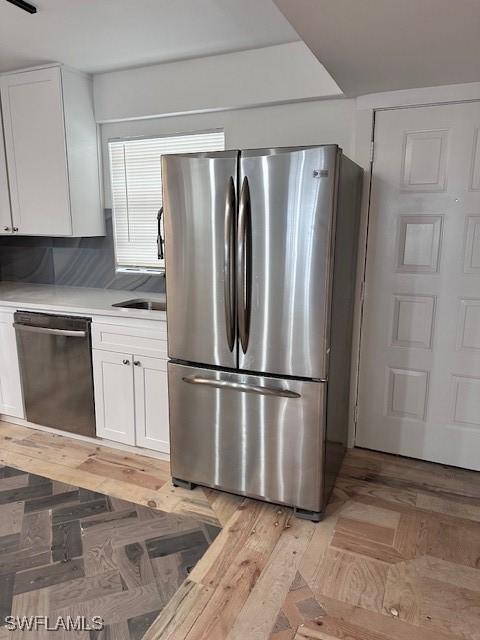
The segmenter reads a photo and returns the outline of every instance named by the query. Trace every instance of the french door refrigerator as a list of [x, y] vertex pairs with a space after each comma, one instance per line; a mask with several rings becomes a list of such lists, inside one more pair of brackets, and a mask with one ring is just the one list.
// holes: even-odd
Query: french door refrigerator
[[294, 507], [297, 516], [320, 520], [344, 452], [347, 430], [352, 323], [361, 169], [345, 157], [336, 144], [310, 147], [242, 150], [163, 156], [162, 163], [164, 198], [168, 337], [168, 374], [172, 473], [174, 484], [190, 487], [199, 484]]

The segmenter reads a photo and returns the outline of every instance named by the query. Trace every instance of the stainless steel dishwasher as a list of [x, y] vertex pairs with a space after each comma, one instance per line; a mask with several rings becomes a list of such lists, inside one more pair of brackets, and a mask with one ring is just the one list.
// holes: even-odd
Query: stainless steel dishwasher
[[90, 331], [91, 319], [81, 317], [61, 316], [23, 311], [17, 311], [14, 316], [26, 417], [31, 422], [73, 433], [94, 437], [96, 436]]

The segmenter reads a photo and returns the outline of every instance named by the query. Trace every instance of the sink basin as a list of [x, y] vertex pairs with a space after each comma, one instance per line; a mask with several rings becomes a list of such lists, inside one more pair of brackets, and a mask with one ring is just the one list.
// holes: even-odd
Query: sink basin
[[145, 299], [134, 299], [113, 304], [112, 306], [115, 307], [130, 309], [152, 310], [157, 311], [166, 311], [166, 302], [162, 302]]

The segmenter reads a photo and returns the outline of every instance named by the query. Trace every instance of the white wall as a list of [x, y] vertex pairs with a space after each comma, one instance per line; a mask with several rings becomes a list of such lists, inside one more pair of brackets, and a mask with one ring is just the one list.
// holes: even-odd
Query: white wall
[[225, 130], [227, 148], [248, 148], [278, 146], [290, 146], [329, 143], [336, 143], [342, 147], [346, 155], [353, 157], [354, 150], [355, 100], [339, 99], [335, 100], [321, 100], [274, 106], [163, 118], [136, 120], [101, 125], [104, 167], [105, 207], [111, 207], [111, 200], [107, 144], [109, 139], [118, 137], [147, 136], [197, 131], [221, 128]]
[[330, 75], [302, 41], [274, 46], [214, 56], [98, 74], [94, 76], [94, 96], [96, 120], [101, 122], [158, 116], [167, 116], [281, 103], [296, 100], [315, 99], [321, 97], [342, 95], [341, 90]]
[[[368, 223], [368, 200], [370, 177], [370, 151], [375, 110], [379, 109], [467, 100], [480, 100], [480, 83], [471, 83], [376, 94], [355, 99], [340, 99], [316, 100], [264, 107], [189, 115], [178, 117], [158, 118], [102, 125], [102, 145], [104, 158], [108, 158], [106, 147], [108, 139], [115, 137], [153, 135], [219, 128], [225, 128], [227, 147], [234, 148], [301, 145], [320, 143], [338, 143], [347, 155], [361, 165], [365, 170], [359, 249], [353, 352], [349, 441], [351, 447], [354, 442], [354, 421], [353, 414], [356, 396], [361, 319], [360, 284], [364, 277], [364, 269]], [[108, 173], [108, 163], [105, 163], [105, 205], [111, 207], [111, 200]]]

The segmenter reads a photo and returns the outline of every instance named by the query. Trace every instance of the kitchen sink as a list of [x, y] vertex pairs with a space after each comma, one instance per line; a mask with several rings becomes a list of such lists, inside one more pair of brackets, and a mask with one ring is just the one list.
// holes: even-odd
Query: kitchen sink
[[130, 309], [137, 309], [159, 311], [166, 311], [166, 302], [162, 302], [145, 299], [134, 299], [113, 304], [112, 306], [115, 307]]

